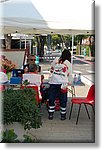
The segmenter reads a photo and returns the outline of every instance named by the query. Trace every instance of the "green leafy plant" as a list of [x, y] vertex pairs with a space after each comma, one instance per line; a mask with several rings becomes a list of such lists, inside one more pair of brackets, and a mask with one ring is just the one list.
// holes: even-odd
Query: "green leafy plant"
[[14, 131], [14, 129], [7, 130], [6, 128], [6, 132], [5, 130], [3, 133], [2, 143], [14, 143], [18, 142], [17, 137], [17, 136]]
[[40, 128], [41, 124], [42, 125], [41, 121], [41, 117], [40, 108], [38, 106], [36, 98], [36, 92], [31, 88], [26, 88], [26, 87], [23, 89], [16, 89], [18, 90], [8, 89], [3, 92], [2, 102], [3, 100], [3, 123], [6, 124], [10, 124], [14, 122], [19, 122], [23, 124], [24, 126], [25, 131], [26, 129], [30, 130], [32, 128]]
[[26, 86], [30, 84], [30, 82], [28, 80], [24, 80], [22, 84]]
[[16, 138], [18, 138], [17, 134], [14, 132], [14, 129], [7, 130], [7, 128], [4, 132], [3, 130], [3, 134], [2, 141], [0, 142], [5, 143], [34, 143], [38, 142], [37, 139], [33, 139], [29, 136], [27, 135], [23, 135], [24, 139], [20, 140]]
[[35, 143], [39, 141], [37, 139], [33, 139], [29, 136], [27, 135], [23, 135], [24, 138], [23, 143]]

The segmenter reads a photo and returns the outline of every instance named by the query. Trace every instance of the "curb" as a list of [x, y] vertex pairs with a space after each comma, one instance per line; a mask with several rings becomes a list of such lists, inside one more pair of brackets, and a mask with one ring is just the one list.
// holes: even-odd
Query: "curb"
[[86, 59], [82, 58], [79, 58], [75, 56], [74, 57], [74, 58], [83, 62], [90, 64], [94, 64], [95, 62], [94, 61], [90, 61], [85, 58]]
[[93, 83], [94, 85], [94, 81], [92, 81], [86, 77], [82, 76], [81, 75], [81, 79], [83, 83], [89, 85], [90, 87]]

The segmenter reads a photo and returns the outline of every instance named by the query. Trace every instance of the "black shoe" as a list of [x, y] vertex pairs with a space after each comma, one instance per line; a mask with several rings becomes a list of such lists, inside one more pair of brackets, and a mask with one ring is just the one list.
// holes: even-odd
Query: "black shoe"
[[61, 120], [66, 120], [66, 114], [61, 114]]
[[48, 118], [49, 120], [53, 120], [53, 113], [49, 113], [49, 117]]

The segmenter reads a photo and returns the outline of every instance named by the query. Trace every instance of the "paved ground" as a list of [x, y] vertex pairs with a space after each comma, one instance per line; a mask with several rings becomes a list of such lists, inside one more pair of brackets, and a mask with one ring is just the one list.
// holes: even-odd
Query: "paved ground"
[[[91, 62], [92, 58], [88, 57], [84, 60], [83, 56], [78, 57], [80, 56], [75, 56], [73, 60], [73, 65], [72, 70], [73, 68], [73, 74], [76, 74], [81, 73], [82, 82], [84, 82], [86, 84], [90, 85], [95, 82], [95, 65], [93, 61], [92, 60]], [[50, 62], [44, 62], [40, 64], [42, 68], [42, 71], [45, 71], [50, 69]]]
[[[53, 141], [54, 143], [58, 142], [65, 143], [63, 142], [72, 143], [77, 143], [77, 142], [81, 143], [85, 142], [86, 143], [94, 142], [95, 139], [93, 138], [95, 137], [94, 132], [94, 118], [93, 113], [91, 107], [88, 107], [90, 112], [91, 117], [90, 121], [85, 111], [85, 109], [83, 105], [82, 107], [78, 124], [77, 125], [75, 124], [76, 120], [77, 111], [78, 109], [77, 105], [75, 105], [73, 111], [71, 120], [69, 120], [70, 103], [70, 99], [69, 98], [67, 105], [67, 118], [65, 121], [61, 121], [60, 118], [60, 111], [55, 111], [54, 115], [54, 119], [52, 120], [48, 120], [48, 115], [47, 110], [45, 104], [42, 105], [42, 127], [38, 129], [32, 129], [27, 133], [33, 138], [37, 137], [38, 142], [52, 143]], [[87, 89], [89, 87], [83, 87]], [[85, 94], [87, 93], [85, 92], [84, 92]], [[83, 96], [83, 93], [82, 94]]]
[[[65, 142], [70, 143], [84, 143], [91, 143], [95, 142], [95, 133], [94, 135], [95, 129], [94, 122], [94, 118], [92, 110], [90, 106], [89, 107], [88, 106], [91, 117], [90, 121], [86, 113], [84, 106], [82, 107], [79, 120], [78, 125], [75, 124], [76, 120], [77, 111], [78, 109], [77, 105], [74, 106], [71, 120], [69, 120], [69, 114], [71, 101], [71, 95], [72, 94], [68, 93], [67, 114], [67, 118], [65, 121], [61, 121], [60, 118], [60, 112], [58, 111], [55, 112], [53, 120], [48, 120], [48, 113], [45, 104], [43, 104], [41, 108], [42, 112], [42, 127], [38, 129], [33, 129], [28, 132], [28, 136], [29, 135], [33, 138], [37, 137], [38, 142], [50, 143], [54, 142], [54, 143], [58, 142], [65, 143]], [[76, 92], [76, 96], [84, 97], [86, 96], [90, 86], [89, 84], [85, 84], [85, 86], [76, 86], [75, 88]], [[43, 70], [48, 70], [49, 66], [49, 64], [41, 64]]]
[[[95, 141], [95, 129], [94, 122], [95, 124], [92, 108], [91, 110], [91, 106], [88, 107], [90, 113], [91, 119], [89, 119], [86, 113], [84, 106], [83, 105], [80, 114], [79, 121], [77, 125], [75, 124], [76, 120], [77, 113], [78, 107], [77, 105], [74, 106], [71, 120], [69, 120], [69, 114], [71, 102], [71, 95], [72, 94], [68, 93], [67, 113], [67, 118], [65, 121], [61, 121], [60, 118], [60, 112], [58, 111], [55, 112], [53, 120], [48, 120], [48, 113], [45, 104], [42, 104], [41, 109], [42, 120], [42, 124], [41, 128], [37, 129], [32, 129], [29, 131], [27, 131], [27, 134], [31, 136], [32, 138], [37, 139], [37, 142], [44, 143], [83, 143], [94, 143]], [[75, 88], [76, 92], [76, 96], [84, 97], [87, 95], [87, 91], [88, 91], [90, 86], [85, 80], [85, 86], [76, 86]], [[16, 126], [15, 130], [18, 132], [20, 138], [21, 138], [25, 131], [22, 129]], [[48, 70], [50, 65], [48, 63], [44, 64], [42, 63], [41, 65], [43, 69], [43, 71], [46, 70]]]

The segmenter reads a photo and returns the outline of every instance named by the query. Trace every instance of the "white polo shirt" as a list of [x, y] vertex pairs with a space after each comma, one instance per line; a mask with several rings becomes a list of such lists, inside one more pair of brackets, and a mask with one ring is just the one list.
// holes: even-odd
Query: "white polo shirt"
[[52, 84], [57, 84], [68, 83], [68, 82], [69, 68], [67, 64], [68, 64], [68, 60], [67, 59], [64, 63], [63, 61], [63, 64], [59, 63], [61, 64], [58, 63], [55, 65], [51, 67], [54, 67], [54, 69], [51, 77], [49, 83]]

